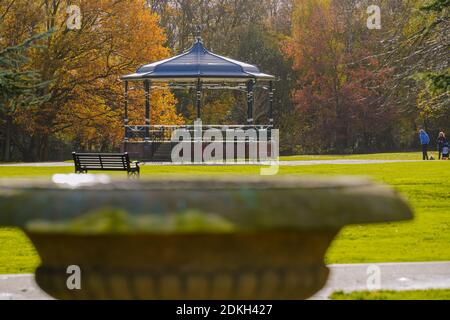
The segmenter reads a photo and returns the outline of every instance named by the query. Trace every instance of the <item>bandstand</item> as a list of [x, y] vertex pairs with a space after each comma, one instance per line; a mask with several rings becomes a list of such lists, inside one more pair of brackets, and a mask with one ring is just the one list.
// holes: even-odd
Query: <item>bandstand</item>
[[[164, 60], [141, 66], [135, 73], [127, 75], [121, 77], [125, 88], [124, 121], [125, 138], [122, 147], [122, 151], [128, 152], [132, 158], [149, 161], [171, 161], [171, 153], [174, 143], [171, 139], [172, 133], [175, 129], [182, 128], [188, 130], [195, 130], [193, 125], [174, 126], [154, 124], [150, 116], [151, 104], [150, 95], [151, 89], [167, 88], [174, 90], [193, 90], [197, 93], [194, 98], [197, 116], [197, 120], [201, 120], [202, 114], [202, 95], [204, 90], [237, 90], [246, 93], [247, 107], [247, 123], [239, 125], [228, 125], [202, 124], [204, 130], [212, 128], [222, 131], [253, 129], [257, 132], [271, 132], [273, 124], [274, 85], [275, 77], [261, 72], [256, 66], [214, 54], [206, 49], [200, 36], [197, 36], [194, 45], [186, 52], [177, 56]], [[143, 83], [145, 95], [145, 123], [141, 125], [130, 125], [128, 114], [130, 82], [139, 82]], [[263, 124], [255, 124], [253, 115], [254, 103], [254, 93], [256, 88], [262, 88], [266, 94], [269, 107], [268, 115], [269, 123]]]

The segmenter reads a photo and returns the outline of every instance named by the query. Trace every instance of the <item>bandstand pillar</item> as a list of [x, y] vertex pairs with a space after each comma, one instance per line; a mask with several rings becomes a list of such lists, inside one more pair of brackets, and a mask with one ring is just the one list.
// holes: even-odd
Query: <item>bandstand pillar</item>
[[273, 126], [274, 121], [273, 116], [273, 110], [274, 94], [273, 81], [270, 81], [269, 88], [269, 121], [271, 126]]
[[197, 116], [197, 120], [201, 120], [201, 107], [202, 89], [202, 84], [200, 78], [197, 80], [196, 93], [196, 102]]
[[253, 118], [253, 114], [254, 94], [254, 80], [250, 80], [247, 84], [247, 125], [253, 125], [254, 120]]
[[129, 122], [128, 113], [128, 99], [129, 101], [128, 92], [128, 81], [125, 81], [124, 84], [124, 131], [125, 129], [124, 136], [124, 141], [125, 143], [128, 142], [129, 138], [128, 133], [128, 126]]
[[150, 140], [150, 127], [149, 129], [150, 123], [150, 83], [149, 79], [144, 81], [145, 99], [145, 126], [146, 124], [145, 131], [145, 142], [149, 142]]

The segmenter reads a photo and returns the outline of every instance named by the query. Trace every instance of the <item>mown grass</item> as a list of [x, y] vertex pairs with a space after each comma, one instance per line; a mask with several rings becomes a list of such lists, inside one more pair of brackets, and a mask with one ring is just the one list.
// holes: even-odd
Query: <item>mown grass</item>
[[[407, 198], [415, 212], [415, 219], [409, 222], [356, 226], [350, 226], [343, 229], [327, 253], [326, 263], [394, 262], [415, 261], [437, 261], [450, 260], [450, 161], [430, 161], [421, 162], [351, 165], [284, 166], [280, 168], [279, 175], [358, 175], [367, 176], [379, 181], [390, 184]], [[37, 266], [38, 258], [29, 243], [21, 232], [14, 229], [0, 229], [0, 273], [30, 272]], [[142, 176], [169, 175], [250, 175], [259, 174], [260, 167], [252, 166], [143, 166]], [[72, 167], [0, 167], [0, 177], [48, 176], [52, 174], [73, 172]], [[116, 175], [125, 176], [124, 172]]]
[[39, 258], [32, 244], [21, 230], [14, 228], [0, 228], [0, 274], [23, 273], [32, 273], [39, 263]]
[[330, 299], [335, 300], [450, 300], [450, 290], [438, 289], [431, 290], [418, 290], [396, 291], [356, 291], [358, 292], [345, 293], [341, 291], [335, 292], [330, 296]]

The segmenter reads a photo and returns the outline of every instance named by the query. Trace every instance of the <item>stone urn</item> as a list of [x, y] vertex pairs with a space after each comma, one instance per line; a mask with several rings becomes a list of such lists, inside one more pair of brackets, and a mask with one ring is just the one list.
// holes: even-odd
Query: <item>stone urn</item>
[[[138, 181], [111, 180], [106, 175], [57, 175], [51, 180], [0, 180], [0, 225], [21, 227], [34, 244], [41, 259], [41, 265], [36, 269], [35, 278], [39, 286], [50, 295], [60, 299], [306, 299], [323, 287], [328, 277], [328, 270], [324, 263], [324, 255], [332, 240], [343, 226], [351, 224], [379, 223], [412, 219], [411, 208], [393, 189], [367, 180], [346, 177], [321, 179], [315, 178], [286, 177], [266, 178], [259, 177], [211, 178], [142, 179]], [[71, 265], [79, 268], [80, 286], [76, 288], [68, 286]]]

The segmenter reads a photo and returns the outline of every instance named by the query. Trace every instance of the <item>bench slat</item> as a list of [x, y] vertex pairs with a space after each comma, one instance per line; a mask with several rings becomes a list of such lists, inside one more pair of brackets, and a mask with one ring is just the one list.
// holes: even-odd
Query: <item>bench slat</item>
[[[102, 162], [104, 160], [113, 161], [117, 161], [126, 160], [125, 158], [102, 158]], [[97, 158], [98, 159], [94, 158], [79, 158], [77, 159], [84, 160], [89, 160], [98, 162], [100, 160]]]
[[119, 167], [127, 167], [127, 165], [121, 164], [102, 164], [104, 165], [98, 164], [94, 164], [80, 163], [81, 166], [91, 166], [106, 167], [110, 166]]
[[96, 161], [89, 160], [89, 161], [82, 160], [78, 162], [83, 163], [96, 164], [100, 164], [101, 166], [101, 163], [106, 164], [122, 164], [127, 162], [121, 161], [119, 162], [105, 161], [100, 162]]

